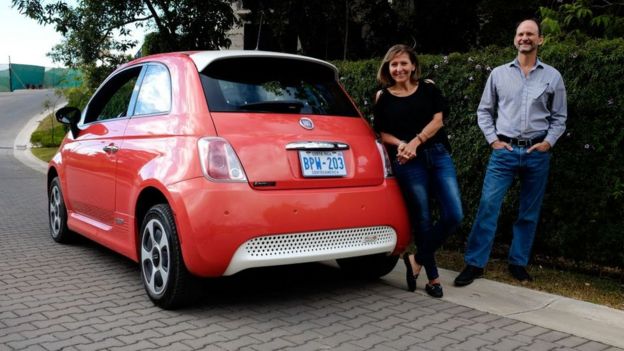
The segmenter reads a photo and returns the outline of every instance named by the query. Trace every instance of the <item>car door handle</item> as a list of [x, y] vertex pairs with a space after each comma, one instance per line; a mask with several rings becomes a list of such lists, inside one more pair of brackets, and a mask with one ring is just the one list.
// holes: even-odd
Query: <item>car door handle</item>
[[108, 146], [103, 147], [103, 150], [108, 153], [116, 153], [119, 149], [119, 148], [112, 144], [110, 145], [106, 145]]

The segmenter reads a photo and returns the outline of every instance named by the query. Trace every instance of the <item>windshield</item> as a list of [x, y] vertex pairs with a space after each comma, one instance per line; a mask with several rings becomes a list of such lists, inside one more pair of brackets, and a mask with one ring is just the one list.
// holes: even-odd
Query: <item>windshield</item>
[[221, 112], [251, 112], [294, 113], [359, 117], [357, 110], [335, 80], [334, 71], [329, 67], [312, 62], [280, 58], [252, 57], [243, 57], [220, 60], [212, 63], [201, 73], [202, 83], [210, 111]]

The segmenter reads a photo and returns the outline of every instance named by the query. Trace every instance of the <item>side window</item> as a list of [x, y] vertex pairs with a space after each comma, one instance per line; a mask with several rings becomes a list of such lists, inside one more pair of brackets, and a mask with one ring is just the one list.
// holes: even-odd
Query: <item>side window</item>
[[136, 87], [136, 83], [140, 74], [142, 66], [127, 69], [117, 74], [106, 82], [100, 89], [90, 102], [85, 117], [85, 123], [90, 123], [96, 121], [101, 121], [116, 118], [124, 117], [128, 114], [128, 110], [133, 93]]
[[171, 87], [169, 73], [167, 69], [161, 65], [149, 65], [142, 81], [134, 112], [134, 115], [140, 115], [161, 113], [165, 113], [169, 111], [171, 106]]

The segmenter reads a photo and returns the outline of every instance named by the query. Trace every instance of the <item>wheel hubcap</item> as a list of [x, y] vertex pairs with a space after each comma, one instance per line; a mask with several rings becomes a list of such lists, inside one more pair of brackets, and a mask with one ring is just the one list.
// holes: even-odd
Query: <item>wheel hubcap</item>
[[167, 285], [170, 268], [168, 235], [167, 237], [164, 227], [160, 221], [153, 219], [147, 223], [144, 229], [142, 237], [141, 253], [141, 257], [143, 276], [146, 285], [150, 293], [154, 295], [159, 295], [163, 293]]
[[152, 253], [152, 261], [156, 267], [157, 266], [160, 264], [160, 253], [158, 249], [157, 248], [153, 248]]
[[49, 207], [49, 214], [50, 226], [52, 235], [56, 237], [59, 233], [61, 229], [61, 217], [60, 213], [61, 201], [61, 197], [60, 192], [58, 186], [53, 186], [50, 194]]

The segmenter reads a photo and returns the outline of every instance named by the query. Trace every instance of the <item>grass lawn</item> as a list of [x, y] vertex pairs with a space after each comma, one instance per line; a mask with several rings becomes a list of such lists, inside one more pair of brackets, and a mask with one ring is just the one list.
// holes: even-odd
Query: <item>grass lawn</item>
[[[595, 274], [579, 273], [580, 269], [572, 267], [564, 269], [550, 268], [556, 265], [545, 262], [541, 264], [531, 263], [528, 269], [535, 281], [524, 284], [521, 284], [511, 278], [507, 271], [507, 261], [499, 259], [491, 259], [485, 271], [485, 278], [514, 285], [520, 285], [529, 288], [615, 308], [624, 311], [624, 273], [621, 269], [615, 272], [612, 270], [609, 275], [601, 274]], [[41, 122], [38, 129], [33, 135], [37, 140], [30, 140], [35, 144], [41, 144], [41, 141], [48, 141], [46, 147], [32, 148], [32, 153], [37, 157], [47, 162], [51, 159], [58, 148], [51, 144], [59, 144], [64, 134], [62, 127], [53, 117], [49, 116]], [[462, 253], [458, 251], [448, 250], [439, 250], [437, 258], [440, 267], [460, 272], [464, 265]], [[51, 128], [54, 128], [54, 138], [52, 138]], [[601, 269], [593, 269], [597, 272], [601, 272]], [[619, 275], [619, 280], [614, 278]]]
[[[622, 272], [598, 273], [593, 274], [585, 273], [580, 273], [570, 268], [560, 269], [546, 263], [541, 264], [530, 262], [527, 269], [535, 280], [523, 284], [513, 279], [508, 272], [506, 259], [491, 258], [485, 270], [485, 278], [492, 280], [568, 297], [575, 299], [607, 306], [618, 309], [624, 310], [624, 282], [618, 280], [616, 276], [622, 277]], [[438, 251], [436, 258], [440, 267], [459, 272], [464, 268], [463, 252], [442, 249]]]
[[38, 158], [46, 162], [50, 162], [48, 161], [53, 157], [56, 152], [58, 148], [56, 147], [33, 147], [31, 150], [32, 154]]

